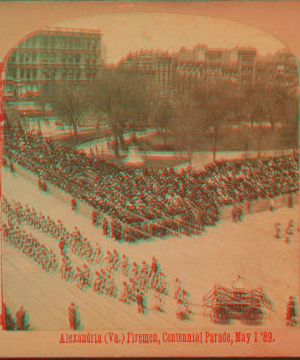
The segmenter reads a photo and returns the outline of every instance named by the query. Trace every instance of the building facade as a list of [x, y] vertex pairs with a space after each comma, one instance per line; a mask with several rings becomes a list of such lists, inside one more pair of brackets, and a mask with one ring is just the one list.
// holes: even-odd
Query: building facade
[[119, 65], [123, 69], [125, 73], [130, 74], [136, 70], [143, 74], [148, 80], [154, 82], [162, 92], [172, 86], [174, 75], [174, 57], [166, 52], [158, 51], [154, 52], [150, 51], [141, 51], [133, 54], [131, 52]]
[[58, 28], [45, 28], [25, 40], [15, 48], [8, 60], [6, 71], [5, 92], [4, 91], [6, 108], [22, 102], [24, 106], [34, 100], [42, 86], [46, 84], [65, 83], [75, 83], [79, 84], [86, 83], [96, 78], [99, 74], [103, 65], [102, 49], [101, 44], [101, 32], [97, 30], [67, 29]]
[[255, 79], [255, 60], [257, 53], [256, 49], [246, 48], [235, 48], [231, 50], [217, 49], [211, 49], [204, 45], [197, 45], [191, 50], [182, 47], [178, 53], [172, 54], [160, 52], [142, 51], [134, 54], [130, 54], [121, 64], [126, 72], [130, 72], [134, 69], [139, 69], [144, 75], [153, 80], [162, 92], [166, 89], [172, 89], [176, 88], [180, 90], [186, 89], [192, 87], [198, 80], [211, 84], [216, 84], [221, 81], [229, 81], [239, 85], [254, 83]]
[[193, 48], [193, 50], [181, 49], [176, 57], [176, 73], [181, 87], [189, 86], [193, 84], [193, 80], [201, 80], [207, 83], [214, 84], [218, 83], [220, 81], [229, 81], [236, 84], [241, 84], [254, 83], [256, 49], [246, 48], [239, 48], [237, 47], [231, 50], [217, 49], [211, 49], [204, 45], [198, 45]]
[[284, 49], [266, 57], [257, 57], [255, 69], [256, 68], [255, 83], [264, 82], [268, 84], [279, 85], [283, 85], [289, 87], [298, 87], [298, 76], [297, 65], [294, 57], [290, 51]]

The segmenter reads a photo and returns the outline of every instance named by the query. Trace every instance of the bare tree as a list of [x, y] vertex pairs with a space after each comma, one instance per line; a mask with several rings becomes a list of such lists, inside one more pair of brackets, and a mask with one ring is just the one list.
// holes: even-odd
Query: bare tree
[[230, 112], [230, 99], [228, 95], [228, 85], [226, 84], [210, 85], [206, 84], [196, 88], [194, 94], [197, 105], [199, 116], [204, 125], [204, 130], [209, 136], [211, 140], [213, 156], [213, 162], [216, 163], [216, 156], [217, 144], [220, 131], [224, 124]]
[[231, 91], [230, 98], [230, 107], [236, 121], [238, 125], [240, 130], [241, 130], [241, 126], [242, 122], [246, 115], [247, 109], [247, 100], [243, 91], [238, 91], [237, 89], [233, 89], [235, 90]]
[[149, 86], [139, 74], [132, 74], [128, 76], [119, 69], [112, 67], [108, 67], [102, 72], [102, 76], [97, 81], [92, 84], [91, 93], [91, 97], [94, 108], [98, 111], [103, 113], [107, 116], [115, 141], [115, 153], [119, 157], [119, 147], [123, 140], [123, 135], [129, 122], [136, 124], [135, 127], [146, 124], [151, 112], [151, 95]]
[[283, 126], [290, 114], [289, 113], [290, 110], [288, 104], [291, 98], [291, 95], [285, 87], [277, 85], [275, 85], [269, 90], [270, 96], [270, 107], [269, 122], [271, 127], [272, 133], [276, 124], [276, 123], [280, 122]]
[[125, 108], [124, 111], [127, 119], [131, 122], [133, 131], [135, 131], [138, 129], [145, 129], [152, 114], [154, 109], [157, 96], [157, 90], [154, 86], [152, 82], [147, 80], [143, 74], [137, 71], [125, 77], [124, 90], [126, 97], [126, 103], [124, 104]]
[[179, 94], [176, 103], [176, 109], [174, 121], [172, 125], [172, 130], [176, 137], [177, 143], [179, 147], [181, 155], [185, 152], [187, 153], [189, 157], [190, 165], [192, 165], [192, 158], [196, 148], [196, 142], [200, 142], [200, 134], [203, 130], [202, 125], [199, 121], [196, 111], [194, 99], [190, 96], [188, 92], [184, 92]]
[[266, 125], [270, 118], [271, 111], [272, 105], [272, 99], [270, 87], [263, 84], [255, 86], [249, 86], [245, 91], [246, 95], [249, 100], [248, 113], [252, 121], [252, 127], [253, 131], [257, 144], [257, 149], [258, 159], [260, 156], [263, 137], [266, 131]]
[[248, 159], [248, 155], [249, 149], [253, 140], [253, 136], [254, 130], [249, 128], [246, 124], [245, 126], [242, 126], [239, 134], [242, 145], [243, 143], [245, 154], [245, 159]]
[[161, 128], [163, 130], [164, 134], [164, 146], [168, 145], [167, 144], [167, 137], [170, 125], [174, 120], [175, 116], [175, 111], [174, 107], [170, 101], [168, 100], [170, 99], [164, 99], [163, 101], [159, 103], [154, 112], [153, 116], [153, 120], [157, 127]]
[[299, 117], [298, 98], [298, 94], [296, 93], [292, 93], [286, 103], [285, 110], [284, 123], [285, 125], [283, 129], [287, 128], [287, 132], [289, 136], [289, 141], [295, 153], [299, 148], [299, 120], [298, 122]]
[[60, 117], [65, 123], [70, 124], [73, 130], [73, 134], [76, 141], [78, 138], [78, 128], [79, 124], [85, 113], [90, 106], [90, 102], [87, 93], [86, 88], [82, 86], [73, 84], [56, 84], [54, 85], [46, 85], [42, 90], [38, 98], [38, 103], [45, 109], [48, 103], [53, 111], [53, 113]]

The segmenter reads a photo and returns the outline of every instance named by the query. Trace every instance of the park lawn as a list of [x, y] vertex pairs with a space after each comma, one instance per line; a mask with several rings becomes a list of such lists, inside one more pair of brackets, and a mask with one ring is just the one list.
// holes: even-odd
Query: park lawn
[[[246, 146], [240, 131], [234, 128], [220, 131], [217, 141], [217, 151], [245, 151]], [[140, 142], [140, 148], [146, 148], [153, 151], [180, 151], [179, 139], [174, 133], [170, 132], [167, 135], [166, 147], [164, 144], [164, 137], [162, 134], [158, 134]], [[266, 129], [262, 135], [261, 140], [261, 151], [267, 150], [286, 149], [291, 148], [290, 138], [284, 135], [281, 129], [276, 128], [272, 132], [270, 129]], [[193, 149], [196, 151], [212, 151], [212, 142], [210, 136], [204, 133], [199, 133], [195, 131], [185, 143], [184, 148], [193, 143]], [[251, 139], [248, 144], [248, 151], [257, 151], [257, 143], [256, 139]], [[251, 134], [251, 129], [249, 129], [249, 134]]]

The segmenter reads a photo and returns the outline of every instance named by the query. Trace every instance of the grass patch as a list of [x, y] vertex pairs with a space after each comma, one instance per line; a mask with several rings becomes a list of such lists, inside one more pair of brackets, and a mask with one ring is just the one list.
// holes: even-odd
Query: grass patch
[[[248, 136], [248, 151], [257, 151], [258, 146], [256, 137], [254, 131], [250, 128], [243, 132], [238, 129], [233, 128], [220, 131], [217, 141], [217, 151], [221, 152], [228, 151], [245, 151], [246, 147], [246, 142], [245, 137]], [[268, 150], [275, 150], [288, 149], [292, 147], [290, 134], [286, 131], [282, 129], [275, 129], [272, 131], [269, 129], [264, 129], [261, 135], [261, 151]], [[162, 134], [155, 135], [147, 139], [138, 141], [140, 149], [146, 148], [149, 151], [180, 151], [179, 140], [176, 135], [170, 132], [167, 137], [167, 142], [165, 146], [164, 142], [164, 138]], [[212, 151], [212, 144], [210, 136], [207, 134], [194, 132], [196, 133], [191, 134], [187, 142], [183, 144], [183, 149], [192, 144], [195, 151]]]

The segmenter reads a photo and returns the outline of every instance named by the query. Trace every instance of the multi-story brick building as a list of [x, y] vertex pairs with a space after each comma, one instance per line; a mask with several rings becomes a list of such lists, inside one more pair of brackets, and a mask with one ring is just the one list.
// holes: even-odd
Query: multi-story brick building
[[255, 66], [256, 71], [255, 78], [255, 83], [263, 82], [267, 84], [272, 84], [283, 85], [289, 87], [293, 87], [298, 86], [298, 76], [297, 65], [294, 57], [292, 53], [285, 49], [284, 49], [266, 57], [258, 57]]
[[6, 108], [18, 104], [18, 106], [25, 106], [34, 100], [43, 84], [66, 83], [86, 83], [97, 77], [103, 64], [101, 41], [101, 32], [97, 30], [67, 29], [59, 28], [46, 28], [37, 32], [25, 40], [15, 48], [8, 60], [6, 72], [5, 92]]
[[237, 83], [241, 84], [242, 85], [246, 84], [250, 84], [254, 82], [255, 66], [255, 59], [257, 54], [257, 50], [252, 48], [236, 48], [231, 51], [231, 54], [235, 54], [234, 59], [236, 63], [237, 69]]
[[142, 52], [133, 53], [129, 53], [125, 60], [123, 60], [119, 63], [119, 67], [128, 75], [133, 73], [137, 71], [141, 73], [147, 78], [153, 80], [155, 77], [156, 72], [156, 68], [154, 58], [154, 53], [150, 51], [140, 51]]
[[294, 87], [298, 85], [297, 66], [296, 61], [292, 54], [286, 49], [277, 52], [263, 57], [257, 54], [257, 50], [253, 48], [245, 48], [237, 47], [231, 50], [209, 49], [204, 45], [196, 45], [193, 50], [181, 49], [176, 57], [176, 72], [177, 76], [180, 81], [181, 86], [190, 86], [194, 83], [195, 79], [200, 79], [208, 83], [217, 83], [219, 80], [228, 81], [239, 85], [265, 83], [263, 84], [275, 84], [290, 87]]
[[165, 52], [158, 51], [154, 52], [150, 51], [141, 51], [134, 54], [130, 53], [126, 58], [120, 62], [119, 67], [123, 69], [125, 73], [129, 74], [137, 70], [150, 80], [154, 82], [158, 87], [162, 93], [168, 88], [172, 87], [172, 83], [174, 75], [174, 61], [173, 56]]
[[[186, 83], [192, 84], [194, 79], [200, 79], [208, 83], [216, 83], [221, 80], [226, 80], [238, 84], [253, 83], [255, 68], [255, 62], [256, 50], [249, 48], [239, 48], [237, 47], [231, 50], [217, 49], [211, 49], [204, 45], [196, 45], [192, 51], [191, 50], [181, 49], [178, 54], [176, 64], [177, 76]], [[187, 78], [191, 78], [187, 82]]]
[[172, 85], [174, 74], [174, 64], [173, 57], [167, 53], [161, 53], [163, 52], [159, 53], [156, 53], [155, 60], [155, 80], [158, 87], [162, 89], [162, 91], [171, 87], [172, 87]]

